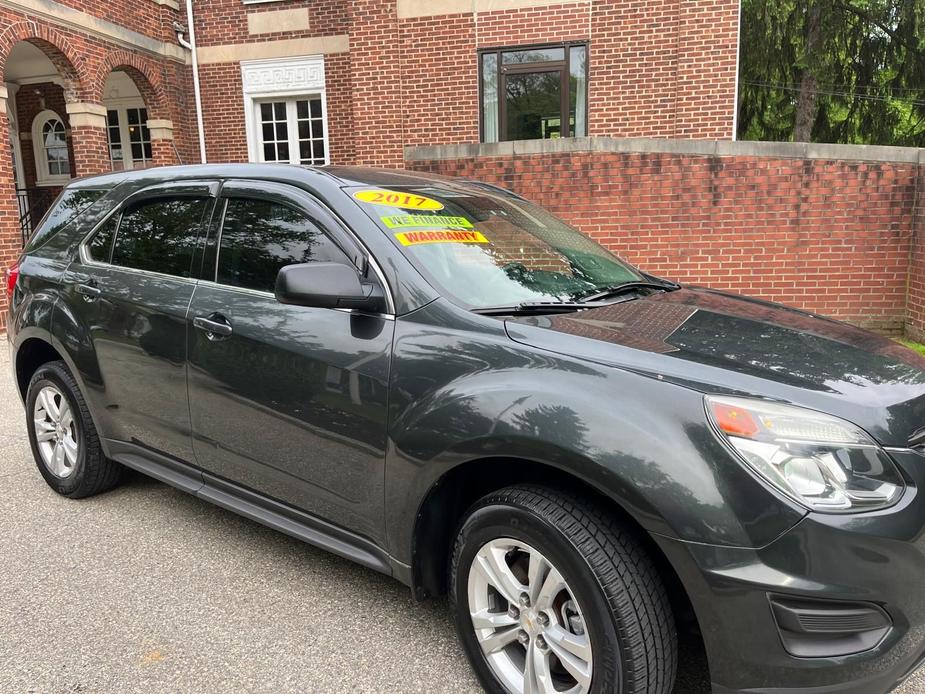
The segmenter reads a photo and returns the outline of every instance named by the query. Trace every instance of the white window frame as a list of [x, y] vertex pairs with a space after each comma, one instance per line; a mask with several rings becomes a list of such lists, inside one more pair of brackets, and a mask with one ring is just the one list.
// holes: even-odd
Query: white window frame
[[[123, 151], [123, 170], [133, 170], [135, 163], [131, 155], [131, 143], [127, 113], [129, 109], [148, 109], [143, 99], [132, 98], [120, 99], [105, 99], [103, 104], [107, 111], [107, 149], [109, 145], [109, 138], [108, 111], [113, 110], [118, 112], [119, 122], [120, 143]], [[151, 165], [152, 161], [140, 163], [141, 169]], [[111, 151], [109, 151], [109, 157], [112, 165]], [[146, 126], [146, 122], [141, 124]]]
[[[245, 123], [249, 162], [264, 162], [259, 105], [268, 101], [287, 101], [287, 113], [295, 113], [294, 101], [320, 97], [324, 132], [325, 164], [330, 164], [329, 128], [326, 98], [324, 60], [323, 55], [281, 59], [241, 61]], [[290, 163], [299, 164], [298, 131], [291, 122], [288, 129], [290, 144]]]
[[69, 140], [69, 128], [66, 120], [53, 110], [47, 109], [37, 114], [32, 123], [32, 140], [36, 169], [36, 186], [45, 187], [66, 185], [71, 179], [70, 169], [73, 164], [70, 160], [70, 151], [68, 147], [68, 166], [69, 170], [67, 174], [50, 174], [44, 141], [43, 132], [44, 125], [51, 120], [58, 120], [64, 127], [66, 148]]

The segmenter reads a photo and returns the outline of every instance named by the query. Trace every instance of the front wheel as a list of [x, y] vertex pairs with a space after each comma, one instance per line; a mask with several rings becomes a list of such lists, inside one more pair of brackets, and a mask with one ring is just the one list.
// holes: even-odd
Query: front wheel
[[673, 688], [677, 658], [677, 638], [668, 598], [654, 564], [639, 543], [606, 513], [576, 497], [542, 487], [509, 487], [482, 498], [470, 511], [457, 536], [450, 571], [450, 594], [460, 639], [486, 691], [522, 694], [669, 694]]

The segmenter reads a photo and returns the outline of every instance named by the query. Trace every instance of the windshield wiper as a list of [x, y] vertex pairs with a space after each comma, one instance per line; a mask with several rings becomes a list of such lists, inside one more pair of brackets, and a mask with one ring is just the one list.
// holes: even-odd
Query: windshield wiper
[[595, 290], [592, 293], [579, 296], [575, 298], [575, 302], [580, 303], [590, 303], [619, 296], [627, 293], [644, 289], [652, 289], [662, 291], [673, 291], [679, 289], [680, 285], [666, 281], [658, 281], [641, 280], [637, 281], [632, 281], [616, 285]]
[[494, 316], [517, 315], [552, 313], [565, 313], [592, 308], [587, 302], [569, 301], [567, 302], [526, 302], [514, 305], [477, 308], [470, 310], [474, 313], [482, 315]]

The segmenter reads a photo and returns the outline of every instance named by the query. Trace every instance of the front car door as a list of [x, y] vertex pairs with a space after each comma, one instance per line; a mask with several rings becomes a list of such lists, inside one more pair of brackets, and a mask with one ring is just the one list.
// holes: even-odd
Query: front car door
[[273, 293], [277, 272], [285, 265], [313, 262], [339, 262], [354, 266], [359, 248], [349, 234], [314, 198], [296, 188], [276, 183], [232, 182], [224, 184], [209, 236], [201, 280], [194, 293], [189, 316], [189, 389], [195, 453], [200, 465], [213, 485], [223, 480], [250, 489], [376, 541], [383, 542], [383, 471], [386, 441], [387, 392], [394, 321], [391, 316], [362, 314], [341, 310], [279, 304]]
[[99, 413], [102, 434], [113, 441], [139, 446], [191, 463], [193, 459], [186, 378], [186, 315], [195, 285], [192, 267], [212, 211], [219, 184], [215, 182], [184, 182], [153, 186], [129, 197], [82, 245], [79, 259], [69, 266], [65, 279], [67, 291], [74, 294], [64, 303], [87, 328], [98, 371], [88, 370], [87, 391], [94, 412]]

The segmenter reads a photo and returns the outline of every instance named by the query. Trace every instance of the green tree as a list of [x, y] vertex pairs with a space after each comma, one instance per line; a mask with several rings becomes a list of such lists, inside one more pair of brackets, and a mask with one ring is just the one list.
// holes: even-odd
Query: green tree
[[738, 138], [750, 140], [803, 141], [914, 146], [925, 147], [925, 0], [743, 0], [742, 13]]

